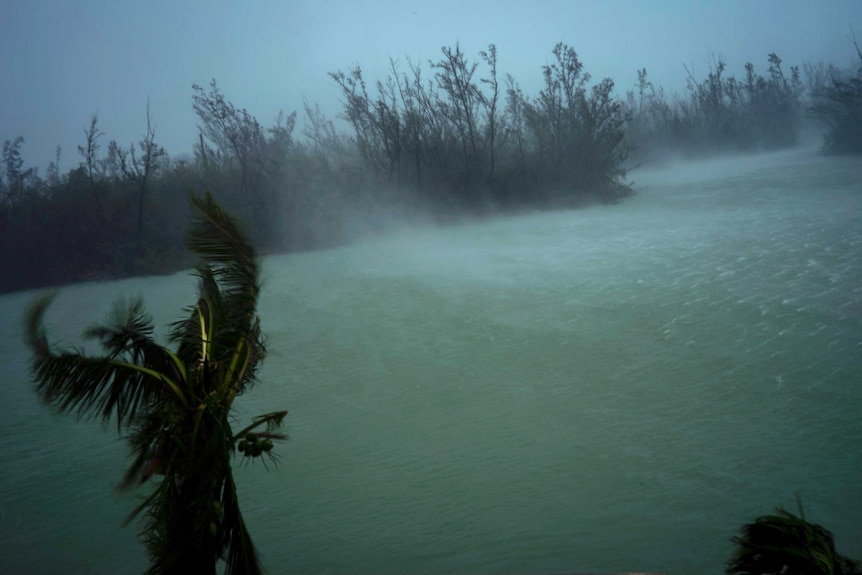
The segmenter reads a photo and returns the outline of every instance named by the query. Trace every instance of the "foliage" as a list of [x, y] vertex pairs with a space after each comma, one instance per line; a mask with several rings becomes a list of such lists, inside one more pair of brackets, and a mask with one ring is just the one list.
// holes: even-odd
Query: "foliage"
[[[329, 74], [342, 91], [345, 118], [353, 127], [366, 174], [435, 195], [430, 200], [470, 209], [588, 198], [611, 203], [632, 192], [624, 182], [627, 147], [623, 141], [625, 112], [612, 94], [614, 83], [608, 78], [589, 88], [589, 78], [574, 49], [560, 42], [553, 50], [556, 62], [542, 68], [546, 84], [535, 99], [526, 98], [512, 77], [506, 76], [505, 106], [500, 106], [503, 92], [498, 73], [498, 51], [493, 44], [478, 55], [488, 70], [477, 80], [479, 62], [469, 60], [459, 46], [441, 48], [442, 59], [428, 64], [434, 72], [433, 79], [424, 82], [421, 66], [408, 61], [410, 73], [401, 73], [391, 60], [387, 79], [377, 82], [377, 98], [370, 95], [361, 67]], [[441, 197], [441, 188], [449, 193]]]
[[142, 237], [143, 219], [145, 199], [149, 190], [152, 179], [162, 167], [163, 160], [168, 156], [163, 147], [155, 143], [155, 130], [150, 120], [149, 101], [147, 107], [147, 131], [137, 145], [138, 153], [134, 144], [130, 145], [128, 150], [119, 146], [113, 139], [109, 145], [109, 158], [117, 163], [124, 177], [130, 182], [134, 184], [138, 191], [137, 231], [139, 241]]
[[[261, 253], [313, 249], [342, 244], [418, 215], [438, 221], [529, 207], [568, 206], [590, 201], [615, 202], [632, 193], [624, 170], [630, 163], [659, 159], [667, 152], [689, 155], [789, 146], [797, 140], [804, 93], [798, 67], [785, 72], [780, 57], [771, 53], [763, 76], [749, 63], [741, 80], [731, 76], [721, 58], [712, 58], [705, 79], [690, 73], [688, 92], [669, 95], [650, 81], [646, 69], [639, 70], [636, 90], [620, 100], [610, 78], [594, 82], [574, 48], [560, 43], [553, 48], [549, 64], [540, 67], [542, 83], [536, 94], [526, 93], [515, 78], [502, 72], [502, 55], [492, 43], [472, 59], [458, 44], [442, 48], [437, 60], [390, 62], [386, 78], [368, 80], [359, 66], [329, 74], [341, 96], [348, 133], [308, 101], [299, 115], [282, 113], [268, 126], [229, 100], [216, 82], [192, 86], [192, 103], [200, 128], [193, 153], [168, 157], [157, 141], [149, 113], [142, 140], [124, 147], [110, 140], [105, 155], [96, 114], [84, 126], [79, 162], [61, 171], [59, 148], [43, 179], [35, 168], [23, 166], [23, 137], [5, 141], [0, 176], [0, 292], [93, 279], [175, 271], [193, 262], [181, 241], [188, 223], [187, 191], [206, 189], [249, 230], [251, 240]], [[860, 77], [831, 68], [805, 67], [812, 113], [830, 125], [826, 149], [838, 151], [858, 145]]]
[[829, 75], [829, 81], [814, 93], [814, 103], [807, 109], [810, 115], [824, 123], [828, 130], [824, 138], [824, 150], [829, 153], [847, 153], [858, 154], [862, 153], [862, 51], [854, 40], [858, 61], [856, 75], [842, 75], [834, 69]]
[[860, 568], [857, 563], [837, 553], [832, 534], [821, 526], [806, 521], [800, 508], [800, 517], [779, 507], [774, 515], [761, 516], [741, 528], [741, 535], [731, 538], [736, 548], [724, 571], [730, 575], [860, 575]]
[[24, 142], [24, 138], [20, 136], [11, 141], [7, 140], [3, 143], [2, 155], [3, 159], [3, 167], [5, 171], [5, 182], [0, 177], [0, 203], [13, 206], [39, 178], [35, 168], [23, 169], [23, 160], [21, 156], [21, 147]]
[[231, 408], [235, 397], [252, 388], [259, 364], [266, 352], [256, 311], [260, 275], [253, 248], [227, 213], [209, 195], [193, 201], [196, 216], [188, 236], [188, 247], [200, 256], [198, 301], [188, 309], [186, 318], [173, 324], [170, 340], [177, 346], [174, 352], [153, 339], [153, 323], [140, 300], [117, 303], [106, 324], [87, 329], [85, 337], [100, 342], [105, 354], [91, 357], [80, 351], [54, 351], [49, 344], [42, 323], [53, 294], [36, 299], [28, 314], [27, 341], [33, 353], [32, 367], [40, 400], [62, 411], [116, 422], [119, 433], [126, 429], [134, 457], [122, 485], [129, 486], [153, 479], [156, 487], [131, 515], [145, 514], [144, 540], [153, 562], [148, 573], [215, 573], [218, 558], [225, 559], [229, 574], [260, 573], [255, 550], [241, 514], [230, 462], [238, 443], [245, 457], [272, 457], [272, 440], [285, 437], [275, 432], [287, 412], [273, 412], [255, 418], [251, 424], [235, 434], [231, 427]]
[[727, 73], [727, 64], [723, 59], [713, 57], [708, 62], [708, 75], [701, 81], [688, 68], [688, 96], [673, 95], [669, 97], [649, 81], [646, 68], [638, 71], [637, 93], [629, 92], [626, 105], [629, 116], [627, 127], [628, 138], [638, 150], [637, 154], [641, 159], [670, 151], [677, 151], [688, 155], [722, 151], [743, 151], [780, 148], [794, 145], [797, 141], [802, 117], [804, 88], [798, 66], [791, 67], [789, 76], [784, 73], [781, 59], [774, 53], [768, 55], [768, 76], [758, 75], [752, 62], [745, 65], [745, 77], [741, 80]]
[[564, 185], [576, 189], [588, 189], [606, 201], [614, 201], [632, 192], [623, 182], [626, 172], [622, 166], [629, 151], [623, 142], [625, 115], [619, 102], [612, 97], [613, 81], [607, 78], [588, 89], [591, 76], [586, 73], [574, 49], [559, 42], [552, 51], [557, 61], [543, 68], [545, 86], [534, 102], [525, 101], [523, 105], [527, 127], [534, 143], [534, 157], [540, 172], [554, 186]]

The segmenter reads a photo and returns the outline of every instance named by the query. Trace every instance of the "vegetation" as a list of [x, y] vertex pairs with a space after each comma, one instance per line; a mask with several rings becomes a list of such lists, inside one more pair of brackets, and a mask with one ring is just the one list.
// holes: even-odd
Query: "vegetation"
[[856, 77], [832, 67], [804, 67], [807, 89], [797, 66], [785, 71], [780, 57], [770, 53], [765, 76], [748, 63], [743, 80], [729, 75], [724, 60], [713, 59], [703, 80], [690, 71], [687, 95], [668, 95], [648, 79], [646, 68], [639, 71], [637, 87], [624, 98], [615, 97], [612, 79], [594, 82], [573, 47], [558, 42], [549, 63], [541, 67], [542, 86], [535, 95], [526, 95], [515, 78], [501, 71], [495, 44], [471, 58], [457, 45], [442, 48], [438, 59], [423, 65], [408, 59], [403, 66], [391, 59], [385, 79], [367, 80], [360, 66], [329, 74], [342, 99], [345, 134], [314, 105], [306, 102], [300, 116], [280, 113], [272, 126], [265, 126], [246, 110], [231, 103], [213, 79], [207, 86], [192, 85], [192, 105], [200, 127], [192, 154], [169, 157], [160, 144], [147, 107], [146, 126], [138, 143], [106, 142], [96, 114], [85, 124], [75, 166], [63, 173], [59, 147], [43, 178], [22, 160], [23, 136], [3, 142], [0, 170], [0, 292], [93, 279], [175, 271], [193, 263], [182, 242], [189, 216], [185, 196], [191, 190], [206, 189], [250, 230], [250, 241], [263, 253], [321, 248], [345, 243], [416, 213], [441, 221], [490, 212], [620, 201], [633, 192], [626, 180], [626, 165], [655, 160], [668, 152], [686, 155], [786, 147], [797, 141], [808, 95], [809, 112], [829, 126], [826, 149], [837, 152], [859, 150], [862, 55]]
[[246, 458], [268, 457], [274, 461], [273, 440], [285, 438], [273, 430], [280, 426], [286, 411], [263, 414], [235, 434], [230, 426], [233, 400], [253, 386], [258, 366], [266, 354], [256, 310], [259, 287], [256, 254], [233, 220], [208, 196], [194, 200], [194, 220], [188, 236], [188, 247], [200, 256], [198, 301], [188, 309], [186, 318], [173, 324], [170, 340], [177, 345], [175, 352], [153, 340], [153, 323], [140, 300], [117, 303], [107, 323], [87, 330], [84, 337], [100, 341], [105, 354], [91, 357], [80, 351], [53, 351], [41, 323], [54, 294], [37, 299], [28, 314], [27, 341], [33, 353], [32, 367], [40, 399], [60, 411], [116, 422], [119, 433], [126, 429], [134, 457], [122, 484], [127, 487], [154, 480], [154, 491], [130, 514], [129, 521], [144, 512], [145, 522], [142, 536], [151, 557], [150, 574], [215, 573], [218, 559], [226, 561], [226, 574], [252, 574], [261, 572], [256, 553], [240, 511], [230, 463], [236, 449]]
[[828, 82], [822, 82], [813, 93], [813, 103], [808, 110], [811, 116], [823, 122], [829, 128], [824, 139], [824, 150], [828, 153], [847, 153], [858, 154], [862, 153], [862, 51], [854, 40], [858, 61], [855, 75], [845, 74], [833, 69], [828, 72]]
[[510, 75], [501, 80], [497, 66], [497, 48], [492, 44], [478, 56], [487, 69], [484, 77], [477, 78], [478, 61], [471, 62], [458, 46], [442, 48], [442, 59], [428, 63], [435, 76], [425, 83], [421, 65], [408, 62], [409, 72], [400, 73], [396, 64], [390, 60], [390, 75], [376, 83], [376, 96], [370, 96], [361, 67], [329, 74], [343, 92], [344, 116], [352, 126], [360, 155], [362, 173], [425, 192], [444, 189], [443, 202], [468, 210], [489, 205], [505, 207], [589, 199], [612, 203], [632, 193], [630, 187], [624, 183], [627, 148], [624, 142], [625, 118], [621, 104], [612, 96], [614, 82], [609, 78], [589, 87], [590, 78], [574, 49], [559, 42], [553, 49], [554, 62], [542, 67], [544, 87], [535, 98], [527, 98]]
[[732, 537], [735, 548], [733, 554], [726, 567], [725, 574], [734, 575], [862, 575], [859, 563], [837, 553], [832, 534], [821, 526], [806, 521], [800, 505], [800, 517], [779, 507], [775, 515], [765, 515], [742, 527], [740, 536]]
[[727, 74], [727, 64], [722, 58], [713, 58], [708, 62], [709, 70], [705, 79], [699, 81], [688, 68], [688, 95], [668, 97], [661, 88], [657, 88], [648, 80], [646, 68], [638, 71], [637, 93], [629, 92], [626, 107], [631, 119], [628, 123], [628, 136], [637, 149], [640, 158], [645, 159], [671, 151], [694, 155], [726, 151], [746, 151], [787, 147], [797, 143], [802, 116], [804, 86], [798, 66], [791, 67], [789, 75], [784, 72], [781, 59], [774, 53], [768, 56], [768, 76], [756, 74], [754, 65], [750, 62], [745, 65], [745, 77], [741, 80]]
[[102, 155], [104, 135], [94, 114], [84, 128], [78, 166], [61, 173], [61, 149], [42, 179], [35, 168], [24, 169], [21, 155], [22, 137], [4, 143], [0, 187], [0, 292], [87, 279], [172, 271], [190, 264], [188, 253], [179, 248], [188, 213], [182, 198], [190, 190], [211, 189], [214, 197], [251, 230], [251, 241], [263, 251], [291, 251], [331, 246], [380, 229], [390, 217], [419, 211], [445, 221], [463, 214], [594, 200], [613, 203], [631, 193], [622, 164], [626, 157], [624, 114], [609, 78], [592, 86], [574, 49], [559, 43], [554, 49], [554, 63], [543, 67], [544, 87], [535, 98], [526, 97], [511, 76], [501, 77], [493, 44], [472, 63], [459, 46], [443, 48], [440, 60], [429, 63], [432, 75], [426, 82], [421, 65], [408, 62], [409, 72], [401, 73], [393, 61], [389, 77], [376, 83], [377, 97], [370, 97], [360, 68], [330, 74], [344, 97], [344, 115], [354, 135], [343, 134], [315, 106], [305, 103], [302, 133], [296, 134], [297, 114], [280, 114], [272, 127], [265, 127], [246, 110], [232, 104], [215, 83], [192, 86], [192, 103], [200, 128], [193, 154], [169, 158], [160, 144], [148, 110], [142, 139], [126, 147], [112, 140]]

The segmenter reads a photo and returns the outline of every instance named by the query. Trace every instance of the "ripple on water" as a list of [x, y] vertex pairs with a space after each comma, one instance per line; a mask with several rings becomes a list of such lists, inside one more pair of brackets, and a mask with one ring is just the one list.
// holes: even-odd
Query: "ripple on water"
[[[644, 175], [650, 186], [623, 204], [494, 220], [442, 230], [424, 229], [325, 252], [267, 257], [261, 311], [270, 351], [257, 388], [238, 402], [238, 419], [284, 406], [290, 440], [278, 450], [283, 458], [277, 471], [240, 467], [237, 471], [244, 511], [267, 566], [299, 572], [552, 572], [650, 569], [670, 573], [718, 572], [728, 552], [728, 539], [743, 521], [804, 496], [807, 514], [834, 530], [842, 553], [862, 556], [860, 480], [862, 337], [862, 233], [857, 184], [844, 160], [813, 158], [794, 153], [692, 170], [674, 176]], [[0, 555], [47, 572], [110, 572], [110, 565], [145, 565], [133, 531], [116, 529], [132, 501], [111, 491], [122, 470], [124, 447], [98, 426], [52, 417], [37, 403], [27, 384], [18, 317], [30, 294], [0, 297], [0, 358], [4, 373], [1, 456], [8, 462], [0, 489]], [[142, 291], [159, 324], [170, 321], [187, 302], [193, 282], [178, 276], [75, 286], [64, 291], [49, 317], [53, 332], [70, 342], [119, 293]]]

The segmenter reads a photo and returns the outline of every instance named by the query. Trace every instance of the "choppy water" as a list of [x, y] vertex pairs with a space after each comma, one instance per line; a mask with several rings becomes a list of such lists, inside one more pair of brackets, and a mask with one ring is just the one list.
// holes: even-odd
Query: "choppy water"
[[[808, 516], [834, 531], [840, 552], [862, 558], [862, 169], [857, 160], [796, 152], [632, 174], [641, 192], [621, 205], [515, 217], [441, 230], [416, 230], [333, 251], [267, 258], [261, 311], [270, 351], [259, 386], [240, 402], [241, 417], [285, 407], [290, 441], [280, 447], [279, 469], [240, 468], [241, 503], [269, 573], [544, 573], [582, 571], [653, 570], [676, 574], [720, 573], [739, 525], [780, 505], [794, 509], [794, 492], [802, 494]], [[0, 562], [9, 573], [140, 573], [147, 561], [133, 529], [118, 527], [135, 499], [112, 491], [124, 471], [125, 447], [110, 429], [49, 414], [27, 385], [26, 356], [20, 342], [20, 315], [33, 293], [0, 297], [0, 435]], [[69, 343], [120, 294], [141, 292], [160, 325], [173, 320], [193, 296], [193, 281], [182, 275], [66, 287], [48, 315], [51, 333]]]

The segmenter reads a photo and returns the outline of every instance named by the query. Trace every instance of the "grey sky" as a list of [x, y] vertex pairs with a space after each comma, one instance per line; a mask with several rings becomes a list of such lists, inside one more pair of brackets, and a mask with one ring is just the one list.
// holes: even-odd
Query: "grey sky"
[[265, 125], [271, 125], [279, 111], [301, 111], [303, 95], [332, 116], [339, 112], [337, 89], [325, 73], [361, 64], [368, 79], [383, 78], [390, 55], [406, 65], [405, 57], [422, 62], [428, 78], [427, 60], [439, 58], [441, 46], [458, 42], [471, 58], [490, 43], [498, 45], [500, 73], [511, 73], [531, 96], [541, 82], [541, 66], [549, 61], [551, 48], [560, 40], [575, 48], [593, 78], [612, 76], [621, 95], [634, 86], [637, 68], [646, 67], [652, 80], [670, 89], [682, 90], [685, 78], [684, 62], [702, 76], [709, 54], [722, 55], [737, 76], [749, 59], [764, 73], [767, 53], [776, 52], [788, 66], [808, 61], [832, 61], [844, 67], [852, 61], [851, 26], [862, 36], [862, 0], [786, 1], [731, 0], [719, 1], [450, 1], [231, 1], [11, 0], [0, 7], [0, 141], [25, 136], [24, 161], [43, 170], [58, 143], [62, 146], [61, 169], [66, 171], [81, 161], [76, 149], [91, 114], [98, 111], [105, 149], [110, 138], [127, 145], [143, 133], [148, 96], [157, 139], [172, 155], [191, 152], [197, 125], [191, 105], [191, 84], [216, 79], [227, 98], [239, 107], [245, 107]]

